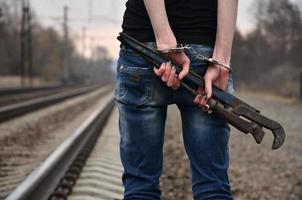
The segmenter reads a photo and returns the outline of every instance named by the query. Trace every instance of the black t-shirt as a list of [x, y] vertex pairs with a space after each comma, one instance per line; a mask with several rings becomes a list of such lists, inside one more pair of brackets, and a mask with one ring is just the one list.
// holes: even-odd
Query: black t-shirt
[[[170, 25], [178, 43], [193, 44], [200, 44], [212, 46], [215, 44], [217, 20], [217, 0], [165, 0], [167, 14]], [[126, 4], [126, 10], [124, 14], [123, 25], [122, 23], [123, 32], [142, 42], [155, 41], [155, 38], [150, 20], [144, 4], [143, 0], [128, 0]]]

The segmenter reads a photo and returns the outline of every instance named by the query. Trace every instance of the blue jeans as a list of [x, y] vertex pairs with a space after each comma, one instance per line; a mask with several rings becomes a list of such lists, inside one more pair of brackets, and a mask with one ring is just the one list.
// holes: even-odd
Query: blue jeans
[[[193, 96], [182, 87], [175, 91], [170, 88], [158, 77], [153, 72], [153, 66], [129, 49], [121, 47], [117, 68], [115, 95], [115, 101], [119, 111], [120, 149], [120, 155], [124, 170], [122, 181], [125, 187], [124, 200], [147, 200], [160, 199], [159, 178], [162, 172], [163, 156], [164, 129], [167, 111], [167, 106], [171, 104], [176, 104], [180, 111], [182, 120], [183, 138], [186, 151], [190, 161], [192, 180], [192, 189], [195, 200], [211, 199], [218, 200], [228, 200], [232, 198], [227, 172], [229, 163], [228, 148], [228, 144], [230, 128], [226, 122], [218, 116], [214, 114], [207, 114], [193, 104]], [[201, 75], [205, 74], [207, 66], [205, 62], [197, 59], [187, 51], [186, 53], [191, 62], [190, 69]], [[212, 53], [213, 49], [207, 46], [191, 44], [194, 50], [202, 54], [210, 57]], [[226, 91], [233, 93], [233, 86], [232, 77], [230, 74]], [[148, 46], [154, 46], [154, 43], [148, 43]]]

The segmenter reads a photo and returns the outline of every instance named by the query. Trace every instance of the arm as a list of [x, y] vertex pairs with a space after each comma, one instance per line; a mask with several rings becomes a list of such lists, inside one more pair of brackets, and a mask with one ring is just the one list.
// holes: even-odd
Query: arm
[[[216, 38], [215, 45], [212, 57], [216, 60], [223, 64], [228, 66], [230, 65], [232, 45], [235, 29], [237, 14], [238, 0], [218, 0], [217, 28]], [[213, 83], [222, 89], [226, 89], [228, 78], [228, 70], [218, 66], [210, 65], [205, 75], [205, 91], [208, 98], [212, 96], [212, 83]], [[193, 101], [201, 106], [206, 106], [206, 100], [199, 97]]]
[[156, 40], [158, 50], [159, 49], [165, 49], [172, 48], [176, 47], [177, 43], [176, 39], [173, 33], [169, 23], [165, 7], [165, 3], [164, 0], [144, 0], [145, 6], [147, 10], [153, 29]]
[[[170, 26], [167, 15], [165, 5], [165, 0], [143, 0], [150, 19], [153, 29], [154, 34], [156, 39], [157, 49], [168, 49], [173, 48], [177, 46], [177, 42], [173, 32]], [[170, 63], [166, 63], [161, 65], [160, 69], [154, 69], [155, 74], [160, 77], [161, 77], [162, 81], [166, 82], [168, 86], [174, 88], [172, 89], [176, 89], [180, 86], [180, 81], [184, 76], [188, 74], [190, 62], [188, 58], [183, 51], [178, 53], [170, 53], [167, 55], [169, 59], [174, 61], [181, 65], [183, 69], [179, 74], [179, 76], [176, 75], [176, 70], [171, 67]]]
[[229, 65], [230, 63], [232, 46], [235, 29], [236, 24], [237, 12], [238, 4], [238, 0], [231, 0], [227, 1], [223, 0], [218, 0], [218, 13], [217, 30], [215, 46], [213, 54], [213, 58], [217, 59], [218, 60], [224, 64]]

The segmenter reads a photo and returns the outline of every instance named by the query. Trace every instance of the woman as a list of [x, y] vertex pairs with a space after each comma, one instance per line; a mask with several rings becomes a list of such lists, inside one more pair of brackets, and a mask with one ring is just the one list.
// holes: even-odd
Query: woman
[[[117, 69], [115, 98], [119, 111], [119, 125], [121, 138], [120, 145], [120, 155], [124, 167], [123, 182], [125, 189], [124, 200], [160, 199], [159, 178], [161, 174], [163, 158], [162, 152], [167, 106], [171, 104], [177, 104], [182, 118], [183, 140], [190, 162], [192, 178], [192, 189], [195, 200], [208, 199], [232, 199], [231, 191], [227, 174], [229, 161], [228, 151], [229, 127], [225, 121], [216, 115], [203, 112], [208, 110], [207, 100], [212, 94], [212, 83], [231, 93], [233, 88], [231, 75], [229, 69], [214, 65], [208, 65], [203, 61], [198, 59], [189, 51], [170, 53], [166, 53], [167, 57], [182, 66], [182, 70], [178, 76], [169, 63], [162, 64], [160, 68], [156, 69], [147, 62], [125, 46], [121, 46]], [[178, 43], [187, 44], [196, 52], [216, 60], [226, 66], [230, 66], [231, 51], [237, 12], [238, 0], [128, 0], [122, 27], [124, 32], [150, 47], [166, 52], [176, 47]], [[205, 89], [199, 88], [200, 95], [193, 98], [184, 88], [179, 88], [180, 82], [188, 73], [189, 69], [205, 77]]]

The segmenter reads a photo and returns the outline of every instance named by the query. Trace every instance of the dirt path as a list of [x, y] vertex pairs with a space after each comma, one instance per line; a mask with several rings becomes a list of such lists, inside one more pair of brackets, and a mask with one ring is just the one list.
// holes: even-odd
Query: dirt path
[[[285, 127], [287, 136], [285, 144], [280, 150], [271, 151], [272, 137], [268, 130], [262, 145], [257, 145], [253, 140], [252, 136], [243, 134], [232, 128], [230, 144], [230, 154], [231, 158], [229, 174], [233, 192], [235, 199], [242, 200], [298, 200], [302, 199], [302, 126], [302, 103], [297, 101], [296, 102], [267, 95], [263, 98], [260, 94], [237, 93], [238, 96], [262, 111], [262, 113], [279, 122]], [[164, 164], [164, 172], [161, 180], [164, 200], [186, 200], [192, 199], [189, 169], [187, 158], [184, 152], [181, 140], [179, 112], [176, 107], [170, 107], [169, 112], [166, 130], [166, 140], [164, 150], [165, 159]]]

